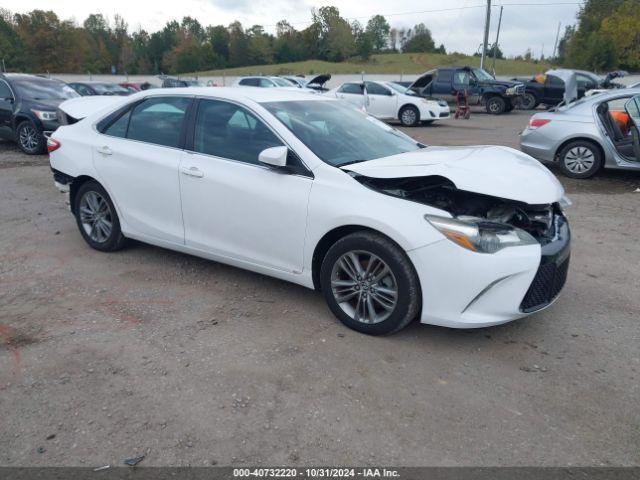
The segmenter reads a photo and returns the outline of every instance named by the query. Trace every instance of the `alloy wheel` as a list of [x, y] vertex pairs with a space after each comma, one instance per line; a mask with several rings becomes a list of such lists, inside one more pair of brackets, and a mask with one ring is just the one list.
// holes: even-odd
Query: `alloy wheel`
[[564, 158], [564, 162], [567, 169], [572, 172], [577, 174], [581, 174], [593, 168], [595, 161], [594, 153], [588, 147], [582, 146], [577, 146], [570, 149], [566, 154]]
[[401, 117], [402, 123], [406, 125], [412, 125], [417, 121], [417, 117], [415, 112], [412, 108], [407, 108], [402, 112]]
[[80, 201], [79, 207], [81, 224], [87, 235], [94, 241], [98, 243], [104, 243], [110, 238], [113, 227], [112, 213], [109, 205], [105, 198], [97, 192], [93, 191], [88, 191], [83, 196]]
[[19, 138], [20, 145], [26, 150], [30, 151], [34, 151], [38, 146], [39, 142], [38, 133], [34, 126], [27, 124], [20, 129]]
[[359, 250], [346, 252], [334, 264], [331, 275], [331, 287], [334, 298], [339, 307], [354, 320], [362, 323], [373, 324], [384, 321], [394, 312], [398, 299], [398, 288], [396, 279], [390, 268], [381, 258], [370, 252]]

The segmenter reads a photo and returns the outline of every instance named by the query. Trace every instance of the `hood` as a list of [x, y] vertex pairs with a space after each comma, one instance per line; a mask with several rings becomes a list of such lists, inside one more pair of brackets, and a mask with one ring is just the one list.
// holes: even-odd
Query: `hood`
[[519, 151], [507, 147], [493, 146], [472, 146], [470, 147], [428, 147], [420, 150], [344, 166], [343, 170], [374, 178], [401, 178], [438, 175], [449, 179], [461, 190], [537, 205], [558, 202], [564, 195], [563, 187], [552, 173], [538, 161]]
[[59, 105], [65, 101], [64, 99], [36, 99], [38, 100], [31, 99], [27, 99], [31, 108], [37, 110], [55, 110]]
[[479, 85], [499, 85], [508, 88], [518, 85], [522, 84], [524, 82], [520, 81], [516, 81], [500, 80], [495, 79], [493, 80], [486, 80], [478, 81]]
[[58, 108], [71, 117], [77, 120], [80, 120], [105, 108], [110, 107], [128, 100], [128, 97], [122, 96], [87, 96], [75, 98], [62, 102]]
[[576, 72], [572, 70], [562, 69], [557, 69], [553, 70], [549, 70], [544, 75], [557, 77], [563, 81], [565, 86], [565, 89], [563, 97], [565, 104], [568, 104], [574, 100], [578, 99], [578, 89], [577, 85]]

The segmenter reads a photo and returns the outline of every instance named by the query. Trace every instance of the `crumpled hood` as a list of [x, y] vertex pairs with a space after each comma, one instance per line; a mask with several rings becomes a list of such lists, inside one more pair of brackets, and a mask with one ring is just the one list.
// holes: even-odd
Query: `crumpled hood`
[[522, 82], [520, 81], [495, 80], [494, 80], [484, 80], [479, 82], [479, 86], [486, 85], [498, 85], [503, 86], [507, 88], [522, 84]]
[[564, 195], [564, 189], [554, 175], [538, 161], [527, 155], [512, 148], [496, 146], [444, 147], [433, 146], [416, 151], [343, 166], [343, 170], [374, 178], [396, 178], [438, 175], [446, 178], [453, 182], [458, 189], [522, 202], [529, 204], [547, 204], [558, 202]]

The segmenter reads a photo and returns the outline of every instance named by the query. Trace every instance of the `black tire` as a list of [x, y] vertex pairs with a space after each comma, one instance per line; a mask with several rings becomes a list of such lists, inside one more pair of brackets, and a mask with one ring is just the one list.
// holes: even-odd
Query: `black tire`
[[488, 98], [486, 102], [486, 109], [487, 113], [497, 115], [504, 113], [506, 109], [506, 101], [501, 97], [496, 95]]
[[[350, 234], [337, 241], [328, 251], [323, 260], [320, 275], [320, 282], [324, 297], [330, 309], [339, 320], [348, 327], [362, 333], [373, 335], [382, 335], [394, 333], [405, 327], [418, 316], [421, 308], [421, 292], [417, 275], [413, 266], [404, 251], [392, 241], [382, 235], [372, 232], [363, 231]], [[377, 323], [365, 323], [356, 319], [347, 313], [336, 300], [332, 286], [332, 277], [337, 269], [339, 260], [350, 252], [358, 252], [364, 254], [372, 254], [387, 265], [392, 275], [396, 290], [395, 303], [392, 309], [383, 312], [387, 317]], [[370, 282], [369, 287], [373, 299], [375, 287], [383, 287], [384, 277], [378, 284]], [[351, 300], [357, 302], [362, 293], [366, 299], [365, 287]]]
[[[93, 248], [97, 250], [107, 252], [119, 250], [125, 246], [127, 240], [122, 233], [121, 230], [118, 216], [114, 205], [105, 189], [98, 183], [94, 181], [87, 181], [81, 185], [75, 195], [74, 204], [74, 210], [77, 224], [81, 234], [86, 242]], [[107, 206], [106, 213], [101, 217], [111, 224], [111, 228], [108, 235], [104, 235], [105, 238], [92, 238], [91, 233], [93, 229], [89, 233], [84, 227], [88, 227], [86, 221], [87, 219], [83, 206], [84, 199], [92, 194], [96, 195], [103, 199]]]
[[576, 140], [565, 145], [560, 151], [558, 155], [558, 162], [563, 174], [569, 177], [579, 179], [586, 179], [592, 177], [599, 171], [602, 166], [602, 154], [598, 145], [591, 141], [587, 140]]
[[520, 108], [523, 110], [533, 110], [538, 106], [539, 102], [537, 98], [533, 93], [529, 92], [525, 92], [521, 99]]
[[406, 127], [412, 127], [417, 126], [420, 122], [420, 115], [418, 110], [414, 105], [409, 105], [401, 108], [399, 112], [399, 119], [402, 125]]
[[41, 130], [32, 122], [26, 119], [19, 124], [16, 130], [16, 138], [19, 148], [25, 153], [29, 155], [36, 155], [45, 153], [46, 149], [46, 140]]

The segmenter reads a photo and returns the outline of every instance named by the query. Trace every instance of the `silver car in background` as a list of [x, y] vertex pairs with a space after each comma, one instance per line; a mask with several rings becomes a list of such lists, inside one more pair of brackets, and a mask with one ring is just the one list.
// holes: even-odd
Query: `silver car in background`
[[557, 162], [563, 173], [571, 178], [588, 178], [594, 175], [602, 168], [634, 170], [640, 171], [640, 159], [634, 154], [632, 121], [625, 110], [625, 104], [635, 95], [640, 94], [640, 88], [624, 88], [589, 97], [585, 97], [568, 105], [562, 105], [547, 111], [534, 114], [520, 137], [520, 147], [522, 151], [542, 161]]

